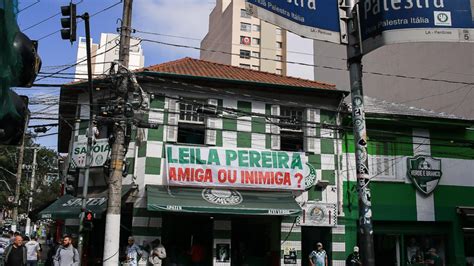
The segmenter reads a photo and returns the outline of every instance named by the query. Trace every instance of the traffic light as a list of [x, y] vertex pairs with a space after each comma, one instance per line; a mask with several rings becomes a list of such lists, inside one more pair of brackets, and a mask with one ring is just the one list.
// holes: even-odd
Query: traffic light
[[61, 31], [61, 35], [62, 39], [66, 40], [70, 40], [72, 44], [76, 39], [76, 4], [71, 3], [67, 6], [61, 6], [61, 14], [66, 17], [61, 18], [61, 24], [62, 28]]
[[18, 145], [21, 141], [22, 137], [24, 133], [26, 120], [28, 115], [28, 98], [25, 96], [20, 96], [10, 89], [5, 97], [9, 97], [15, 109], [6, 113], [1, 117], [0, 122], [0, 145]]
[[34, 41], [29, 39], [30, 38], [20, 31], [18, 31], [15, 36], [13, 44], [13, 51], [18, 54], [21, 59], [21, 67], [18, 72], [15, 76], [15, 79], [11, 85], [17, 87], [31, 87], [36, 77], [40, 70], [41, 66], [41, 59], [38, 53], [38, 41]]
[[86, 211], [84, 216], [83, 219], [83, 229], [89, 231], [93, 229], [93, 227], [94, 213], [91, 211]]

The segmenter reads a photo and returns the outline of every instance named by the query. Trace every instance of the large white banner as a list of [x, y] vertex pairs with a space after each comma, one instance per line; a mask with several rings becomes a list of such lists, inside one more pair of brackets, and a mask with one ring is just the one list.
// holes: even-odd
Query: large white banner
[[317, 178], [315, 167], [309, 164], [307, 156], [302, 152], [292, 152], [252, 149], [231, 149], [225, 148], [166, 145], [167, 183], [172, 186], [211, 187], [216, 187], [281, 190], [304, 190], [312, 186]]

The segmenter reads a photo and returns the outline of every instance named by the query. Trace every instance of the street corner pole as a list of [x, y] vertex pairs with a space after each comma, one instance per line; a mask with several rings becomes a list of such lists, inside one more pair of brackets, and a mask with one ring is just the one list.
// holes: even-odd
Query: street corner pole
[[127, 149], [125, 141], [127, 127], [124, 116], [124, 111], [127, 99], [128, 83], [128, 75], [129, 53], [131, 33], [131, 25], [133, 0], [124, 0], [122, 20], [120, 31], [120, 44], [119, 55], [118, 78], [123, 78], [122, 82], [117, 83], [122, 88], [115, 88], [117, 95], [117, 102], [122, 108], [114, 127], [114, 141], [112, 145], [111, 157], [110, 174], [108, 181], [108, 198], [104, 242], [103, 265], [110, 266], [116, 266], [119, 262], [120, 227], [121, 221], [121, 204], [122, 178], [125, 154]]
[[15, 196], [14, 199], [14, 207], [12, 215], [12, 225], [11, 230], [16, 232], [17, 231], [18, 219], [18, 210], [20, 194], [20, 190], [22, 173], [23, 165], [23, 161], [25, 146], [25, 142], [29, 121], [29, 115], [25, 118], [24, 132], [21, 140], [21, 144], [19, 152], [18, 159], [16, 178]]
[[93, 88], [92, 71], [91, 52], [90, 41], [91, 43], [90, 32], [89, 14], [86, 11], [81, 17], [84, 21], [85, 25], [86, 39], [87, 67], [88, 71], [88, 83], [89, 105], [89, 120], [87, 136], [87, 144], [85, 164], [84, 179], [83, 187], [81, 212], [80, 216], [79, 225], [79, 233], [78, 250], [82, 261], [84, 257], [84, 240], [85, 232], [83, 223], [86, 210], [87, 206], [88, 188], [89, 179], [91, 162], [92, 162], [92, 156], [93, 136], [94, 132], [93, 127]]
[[354, 137], [356, 163], [357, 185], [359, 209], [359, 220], [358, 231], [361, 259], [362, 257], [362, 265], [367, 266], [375, 266], [372, 217], [371, 202], [371, 194], [369, 186], [369, 174], [367, 144], [367, 135], [363, 94], [362, 71], [362, 57], [360, 35], [360, 31], [357, 12], [358, 0], [347, 0], [347, 5], [349, 8], [347, 14], [347, 27], [349, 34], [349, 44], [347, 47], [348, 65], [350, 77], [351, 90], [352, 118]]
[[37, 164], [37, 157], [38, 147], [33, 147], [33, 156], [32, 171], [30, 183], [30, 187], [28, 203], [27, 212], [27, 221], [25, 229], [25, 235], [30, 236], [31, 234], [31, 225], [30, 212], [33, 207], [33, 195], [35, 183], [35, 179]]

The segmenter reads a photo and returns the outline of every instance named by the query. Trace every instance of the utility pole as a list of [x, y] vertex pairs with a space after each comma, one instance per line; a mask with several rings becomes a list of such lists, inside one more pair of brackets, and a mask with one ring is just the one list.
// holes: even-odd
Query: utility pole
[[92, 73], [91, 52], [90, 41], [91, 43], [90, 32], [89, 15], [86, 11], [82, 16], [78, 16], [83, 19], [85, 24], [86, 40], [87, 65], [88, 71], [88, 83], [89, 105], [89, 123], [87, 137], [87, 145], [85, 163], [84, 179], [82, 195], [82, 205], [80, 219], [79, 230], [80, 236], [79, 234], [78, 250], [82, 261], [84, 253], [83, 250], [84, 242], [84, 238], [85, 232], [83, 223], [87, 206], [88, 188], [90, 168], [92, 160], [92, 154], [93, 136], [95, 133], [93, 129], [93, 86]]
[[[123, 112], [125, 107], [128, 87], [128, 76], [124, 78], [122, 75], [123, 79], [119, 88], [115, 88], [117, 92], [117, 101], [119, 106], [123, 106], [119, 121], [114, 124], [114, 136], [115, 140], [112, 146], [110, 172], [108, 192], [108, 204], [107, 208], [105, 232], [103, 261], [103, 265], [108, 265], [113, 266], [118, 265], [119, 261], [120, 222], [121, 216], [121, 201], [122, 179], [124, 159], [126, 150], [125, 143], [126, 124], [124, 120], [124, 116]], [[119, 70], [118, 73], [128, 72], [129, 54], [131, 29], [132, 9], [133, 0], [124, 0], [122, 22], [120, 32]]]
[[29, 216], [29, 214], [32, 208], [33, 196], [34, 189], [35, 183], [35, 177], [37, 165], [37, 157], [38, 147], [33, 147], [33, 156], [32, 171], [30, 183], [30, 188], [29, 195], [27, 212], [28, 216], [27, 217], [27, 221], [25, 230], [25, 234], [29, 236], [30, 234], [31, 236], [31, 220]]
[[14, 201], [14, 207], [12, 215], [12, 225], [11, 230], [15, 232], [17, 231], [18, 219], [18, 209], [20, 193], [21, 180], [22, 172], [23, 161], [26, 135], [29, 121], [29, 116], [28, 114], [25, 120], [24, 133], [22, 137], [17, 167], [16, 180], [15, 196]]
[[358, 10], [359, 0], [346, 0], [348, 8], [347, 15], [347, 27], [349, 34], [349, 43], [347, 47], [348, 65], [350, 76], [352, 111], [352, 117], [355, 146], [358, 199], [359, 207], [359, 238], [360, 252], [362, 255], [362, 265], [367, 266], [375, 266], [374, 252], [373, 233], [371, 202], [371, 195], [369, 185], [369, 174], [367, 144], [367, 135], [363, 94], [362, 77], [362, 58], [359, 21]]

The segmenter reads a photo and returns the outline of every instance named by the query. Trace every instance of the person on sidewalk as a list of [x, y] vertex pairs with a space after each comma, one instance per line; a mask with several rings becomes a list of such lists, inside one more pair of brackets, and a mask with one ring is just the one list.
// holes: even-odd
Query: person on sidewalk
[[29, 242], [27, 242], [25, 245], [25, 246], [27, 250], [27, 265], [30, 266], [36, 266], [38, 265], [38, 261], [40, 254], [41, 249], [40, 245], [37, 241], [37, 239], [36, 237], [32, 237], [31, 240], [28, 241], [28, 238], [25, 239]]
[[163, 261], [166, 257], [166, 252], [165, 248], [161, 243], [160, 239], [154, 239], [156, 240], [152, 241], [152, 249], [150, 252], [149, 259], [149, 263], [154, 266], [159, 266], [163, 265]]
[[328, 266], [328, 257], [326, 252], [323, 248], [323, 247], [322, 243], [318, 242], [316, 245], [316, 250], [314, 250], [310, 253], [309, 257], [310, 265], [313, 266]]
[[25, 266], [27, 262], [27, 251], [25, 246], [23, 246], [23, 237], [20, 235], [16, 235], [13, 244], [9, 245], [5, 250], [4, 257], [4, 266]]
[[359, 248], [358, 246], [354, 246], [353, 251], [353, 253], [352, 253], [347, 257], [346, 262], [346, 266], [358, 266], [362, 265], [359, 252]]
[[53, 262], [54, 260], [54, 266], [79, 266], [80, 264], [80, 257], [79, 253], [76, 248], [72, 245], [72, 239], [70, 235], [66, 235], [63, 237], [63, 241], [62, 246], [59, 247], [56, 253]]
[[135, 245], [135, 240], [131, 235], [128, 239], [128, 244], [126, 248], [126, 262], [127, 262], [129, 266], [137, 266], [138, 264], [138, 262], [143, 254], [141, 249], [140, 248], [136, 243]]

